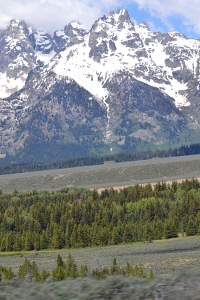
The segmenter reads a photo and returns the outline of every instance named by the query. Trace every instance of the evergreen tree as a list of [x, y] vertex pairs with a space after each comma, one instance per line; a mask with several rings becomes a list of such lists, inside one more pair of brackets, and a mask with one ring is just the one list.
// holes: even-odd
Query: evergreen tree
[[50, 276], [50, 272], [49, 272], [44, 269], [42, 269], [41, 276], [41, 282], [45, 282], [48, 277]]
[[9, 232], [8, 234], [7, 232], [6, 239], [6, 251], [12, 251], [13, 249], [14, 240], [13, 236], [11, 232]]
[[88, 268], [86, 264], [85, 266], [81, 264], [80, 270], [79, 273], [80, 277], [82, 277], [83, 278], [88, 276]]
[[3, 237], [1, 240], [1, 252], [7, 251], [6, 250], [6, 240], [4, 236]]
[[68, 277], [77, 278], [79, 274], [78, 271], [76, 263], [74, 259], [70, 253], [69, 253], [66, 264], [66, 276]]
[[129, 224], [128, 223], [125, 227], [123, 238], [124, 241], [128, 243], [132, 241], [132, 234], [131, 233]]
[[57, 265], [58, 267], [62, 267], [65, 268], [65, 266], [64, 261], [63, 261], [61, 256], [58, 254], [57, 261]]
[[48, 239], [47, 239], [45, 231], [43, 229], [42, 234], [40, 237], [40, 248], [41, 250], [49, 248], [48, 247]]
[[118, 229], [116, 226], [113, 230], [112, 239], [113, 244], [116, 245], [120, 243], [120, 238], [119, 234]]
[[187, 226], [186, 231], [186, 235], [188, 236], [192, 236], [196, 235], [195, 224], [193, 220], [191, 219], [190, 219]]
[[29, 251], [32, 250], [33, 250], [33, 245], [31, 237], [31, 233], [27, 232], [26, 234], [25, 243], [25, 250]]
[[154, 278], [154, 274], [152, 270], [152, 269], [151, 267], [149, 274], [148, 279], [150, 279], [150, 280]]

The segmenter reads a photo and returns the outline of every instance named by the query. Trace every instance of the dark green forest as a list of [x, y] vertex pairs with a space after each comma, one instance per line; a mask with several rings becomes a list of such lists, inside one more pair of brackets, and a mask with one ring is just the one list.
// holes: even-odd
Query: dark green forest
[[[68, 168], [82, 166], [100, 165], [107, 161], [123, 162], [130, 161], [134, 161], [145, 160], [155, 158], [174, 157], [192, 155], [196, 154], [200, 154], [200, 143], [188, 145], [178, 148], [166, 150], [147, 151], [139, 152], [124, 152], [116, 154], [110, 155], [101, 156], [83, 157], [66, 160], [61, 160], [50, 162], [43, 163], [39, 164], [11, 164], [13, 158], [8, 155], [5, 159], [0, 159], [0, 175], [7, 174], [20, 173], [46, 170]], [[81, 151], [82, 155], [86, 152], [82, 152]]]
[[64, 188], [57, 192], [42, 192], [38, 193], [36, 189], [31, 192], [19, 192], [16, 190], [11, 194], [2, 194], [0, 197], [0, 222], [1, 226], [0, 237], [0, 251], [17, 251], [26, 250], [26, 251], [46, 249], [77, 248], [98, 246], [115, 245], [123, 243], [128, 243], [150, 241], [157, 239], [168, 238], [176, 238], [179, 234], [190, 236], [200, 234], [200, 184], [195, 178], [181, 183], [174, 182], [167, 186], [165, 182], [157, 183], [153, 190], [151, 185], [128, 187], [118, 192], [113, 189], [105, 190], [99, 196], [96, 190], [91, 191], [83, 188]]

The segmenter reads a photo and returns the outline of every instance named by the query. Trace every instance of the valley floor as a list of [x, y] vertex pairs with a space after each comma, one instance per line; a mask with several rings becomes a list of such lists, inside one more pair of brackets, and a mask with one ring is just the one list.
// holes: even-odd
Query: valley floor
[[118, 163], [112, 162], [108, 162], [102, 165], [89, 166], [54, 170], [40, 171], [7, 175], [0, 175], [0, 187], [4, 192], [13, 192], [15, 188], [21, 191], [31, 190], [35, 188], [39, 191], [44, 190], [52, 191], [53, 190], [58, 190], [66, 186], [75, 186], [93, 188], [120, 187], [129, 185], [141, 184], [149, 182], [153, 183], [160, 181], [166, 181], [183, 179], [195, 177], [196, 178], [200, 177], [200, 155], [193, 155], [189, 156], [175, 157], [154, 159], [139, 161]]

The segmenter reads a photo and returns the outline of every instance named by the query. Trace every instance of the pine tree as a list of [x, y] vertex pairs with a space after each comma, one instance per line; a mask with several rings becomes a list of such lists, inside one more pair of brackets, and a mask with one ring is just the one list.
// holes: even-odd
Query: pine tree
[[6, 251], [12, 251], [13, 249], [14, 239], [12, 233], [13, 232], [9, 232], [8, 234], [7, 232], [6, 239]]
[[83, 228], [83, 232], [84, 238], [83, 239], [84, 247], [88, 247], [90, 244], [89, 230], [89, 226], [88, 226], [85, 224]]
[[98, 201], [99, 200], [99, 196], [97, 191], [95, 188], [92, 193], [92, 197], [93, 201]]
[[40, 234], [40, 248], [41, 250], [49, 248], [48, 247], [48, 239], [47, 239], [45, 231], [43, 229], [42, 234], [41, 236]]
[[1, 252], [7, 251], [6, 250], [6, 238], [3, 236], [1, 239]]
[[14, 241], [13, 250], [16, 251], [21, 251], [22, 247], [21, 246], [21, 239], [19, 234], [17, 232], [17, 234]]
[[132, 240], [132, 236], [129, 225], [127, 224], [125, 227], [123, 238], [123, 240], [127, 243], [131, 242]]
[[63, 267], [64, 269], [65, 266], [64, 261], [63, 261], [61, 256], [58, 254], [57, 261], [57, 266], [59, 267]]
[[33, 277], [35, 282], [40, 282], [41, 280], [41, 276], [39, 271], [38, 268], [37, 264], [36, 264], [34, 260], [31, 265], [31, 269]]
[[70, 239], [70, 243], [72, 247], [76, 248], [78, 243], [78, 237], [77, 226], [75, 223]]
[[187, 226], [186, 231], [186, 235], [189, 236], [194, 236], [196, 234], [195, 225], [194, 221], [191, 219], [190, 219]]
[[33, 245], [31, 237], [31, 235], [28, 231], [26, 234], [25, 243], [25, 250], [29, 251], [32, 250], [33, 250]]
[[147, 241], [149, 241], [153, 240], [154, 237], [153, 234], [150, 222], [148, 221], [145, 223], [144, 236]]
[[152, 270], [152, 269], [151, 267], [148, 278], [150, 280], [154, 278], [154, 274]]
[[53, 242], [53, 247], [56, 249], [60, 249], [64, 247], [64, 235], [58, 227], [59, 226], [55, 225], [53, 235], [52, 244]]
[[88, 276], [88, 268], [86, 264], [85, 266], [81, 264], [81, 266], [79, 272], [80, 277], [82, 277], [83, 278]]
[[114, 245], [118, 245], [120, 242], [120, 238], [119, 234], [118, 229], [117, 227], [114, 227], [112, 235], [112, 241]]
[[64, 268], [62, 267], [55, 267], [57, 268], [53, 269], [52, 274], [55, 281], [61, 281], [65, 279], [66, 278], [66, 274]]
[[117, 266], [116, 258], [114, 258], [113, 261], [113, 263], [110, 270], [111, 275], [113, 275], [117, 274], [118, 269]]
[[50, 272], [49, 272], [44, 269], [42, 269], [41, 276], [41, 282], [45, 282], [48, 277], [50, 276]]
[[40, 249], [40, 235], [38, 234], [36, 234], [34, 240], [34, 249], [37, 251], [41, 250]]
[[79, 274], [78, 275], [78, 271], [76, 263], [74, 259], [70, 253], [69, 253], [66, 264], [66, 276], [68, 277], [77, 278]]
[[83, 228], [81, 224], [79, 224], [78, 229], [78, 236], [77, 240], [78, 244], [78, 247], [84, 247], [84, 241], [83, 243], [84, 239], [84, 232]]
[[27, 274], [31, 274], [32, 276], [32, 267], [30, 262], [26, 257], [24, 261], [22, 266], [21, 264], [18, 271], [18, 275], [21, 279], [25, 279], [25, 278]]
[[95, 226], [91, 229], [93, 229], [92, 232], [92, 237], [91, 244], [94, 245], [99, 245], [99, 229]]
[[167, 220], [165, 223], [164, 227], [164, 231], [163, 232], [164, 236], [166, 239], [170, 238], [174, 238], [178, 236], [176, 227], [173, 221], [171, 220]]

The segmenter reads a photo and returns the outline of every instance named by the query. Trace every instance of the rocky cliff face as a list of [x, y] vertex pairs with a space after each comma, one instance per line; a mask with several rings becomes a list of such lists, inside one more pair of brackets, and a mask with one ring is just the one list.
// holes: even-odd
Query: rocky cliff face
[[[183, 35], [177, 32], [165, 34], [151, 32], [145, 22], [138, 25], [134, 25], [125, 9], [120, 9], [116, 13], [112, 12], [96, 21], [89, 32], [85, 31], [82, 25], [75, 21], [65, 26], [63, 30], [56, 31], [52, 37], [47, 33], [41, 30], [36, 30], [22, 21], [11, 20], [10, 25], [4, 30], [0, 32], [0, 112], [1, 152], [17, 150], [24, 151], [33, 147], [39, 141], [41, 147], [53, 141], [62, 148], [68, 149], [72, 144], [84, 149], [82, 154], [105, 153], [111, 148], [115, 151], [126, 150], [173, 146], [179, 143], [187, 143], [195, 141], [200, 129], [199, 96], [199, 60], [200, 40], [188, 39]], [[34, 153], [31, 159], [34, 160]], [[51, 159], [47, 157], [41, 159]]]

